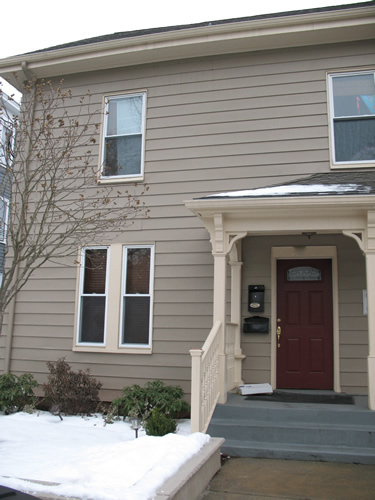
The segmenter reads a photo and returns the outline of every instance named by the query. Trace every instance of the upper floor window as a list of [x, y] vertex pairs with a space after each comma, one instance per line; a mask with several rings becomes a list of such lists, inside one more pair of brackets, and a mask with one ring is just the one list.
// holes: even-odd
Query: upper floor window
[[102, 162], [101, 175], [103, 179], [116, 178], [130, 179], [143, 177], [144, 134], [145, 118], [145, 93], [139, 93], [120, 96], [106, 97], [102, 155]]
[[362, 72], [330, 75], [329, 80], [330, 109], [331, 123], [331, 144], [333, 165], [343, 166], [357, 164], [364, 166], [368, 164], [374, 165], [375, 159], [375, 71]]

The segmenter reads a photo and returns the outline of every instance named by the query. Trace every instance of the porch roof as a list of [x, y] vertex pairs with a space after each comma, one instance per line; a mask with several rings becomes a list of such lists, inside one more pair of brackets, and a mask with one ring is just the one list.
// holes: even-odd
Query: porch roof
[[339, 172], [321, 173], [297, 179], [297, 180], [256, 188], [213, 194], [204, 197], [196, 198], [201, 200], [210, 199], [223, 199], [227, 198], [234, 199], [249, 198], [290, 197], [313, 196], [331, 196], [354, 195], [371, 195], [375, 194], [375, 171], [347, 171], [345, 172]]

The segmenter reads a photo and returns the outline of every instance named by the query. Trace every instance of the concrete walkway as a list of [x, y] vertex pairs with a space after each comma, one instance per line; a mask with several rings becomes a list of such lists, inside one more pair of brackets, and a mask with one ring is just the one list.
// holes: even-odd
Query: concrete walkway
[[248, 458], [230, 458], [223, 463], [221, 469], [211, 481], [201, 500], [241, 500], [248, 499], [265, 500], [269, 499], [276, 500], [280, 499], [319, 500], [375, 500], [375, 465], [361, 465], [337, 463]]

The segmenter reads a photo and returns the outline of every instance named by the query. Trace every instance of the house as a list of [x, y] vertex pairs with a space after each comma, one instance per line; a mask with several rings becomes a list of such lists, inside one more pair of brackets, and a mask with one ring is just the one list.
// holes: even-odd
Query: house
[[[193, 414], [200, 405], [200, 384], [203, 377], [208, 420], [215, 402], [225, 402], [227, 391], [242, 383], [270, 383], [275, 388], [315, 389], [368, 395], [369, 407], [375, 410], [375, 83], [375, 6], [372, 1], [356, 4], [114, 34], [70, 43], [0, 61], [0, 75], [14, 83], [30, 77], [63, 80], [77, 98], [90, 89], [92, 102], [102, 110], [101, 131], [93, 148], [98, 169], [98, 187], [111, 184], [124, 195], [129, 182], [147, 183], [149, 189], [143, 197], [151, 213], [113, 240], [106, 235], [93, 246], [80, 249], [81, 267], [48, 263], [34, 273], [13, 304], [0, 340], [0, 371], [32, 372], [41, 383], [47, 379], [46, 363], [64, 356], [74, 368], [88, 368], [103, 383], [102, 398], [110, 401], [124, 386], [156, 379], [181, 386], [189, 396], [193, 374]], [[89, 262], [105, 262], [105, 266], [90, 266]]]
[[13, 128], [14, 122], [14, 117], [18, 117], [20, 112], [20, 106], [18, 102], [8, 96], [3, 92], [0, 100], [2, 111], [0, 115], [0, 283], [2, 282], [6, 247], [6, 238], [7, 228], [6, 223], [8, 214], [9, 198], [9, 180], [6, 169], [12, 162], [12, 152], [14, 144], [15, 132]]

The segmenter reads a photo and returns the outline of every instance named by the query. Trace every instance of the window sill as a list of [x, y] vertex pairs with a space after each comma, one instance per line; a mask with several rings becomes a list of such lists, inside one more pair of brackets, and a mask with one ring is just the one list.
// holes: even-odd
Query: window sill
[[375, 160], [374, 162], [368, 163], [351, 163], [335, 164], [331, 164], [330, 166], [331, 170], [348, 169], [354, 169], [371, 168], [375, 168]]
[[113, 349], [114, 348], [109, 348], [105, 346], [81, 346], [75, 345], [72, 350], [76, 352], [98, 353], [102, 353], [125, 354], [137, 354], [148, 355], [152, 354], [152, 348], [146, 347], [148, 348], [140, 348], [120, 347]]
[[141, 175], [139, 176], [127, 177], [115, 176], [102, 178], [104, 177], [99, 177], [97, 181], [98, 184], [115, 184], [132, 183], [136, 183], [143, 182], [144, 181], [144, 177], [145, 176]]

